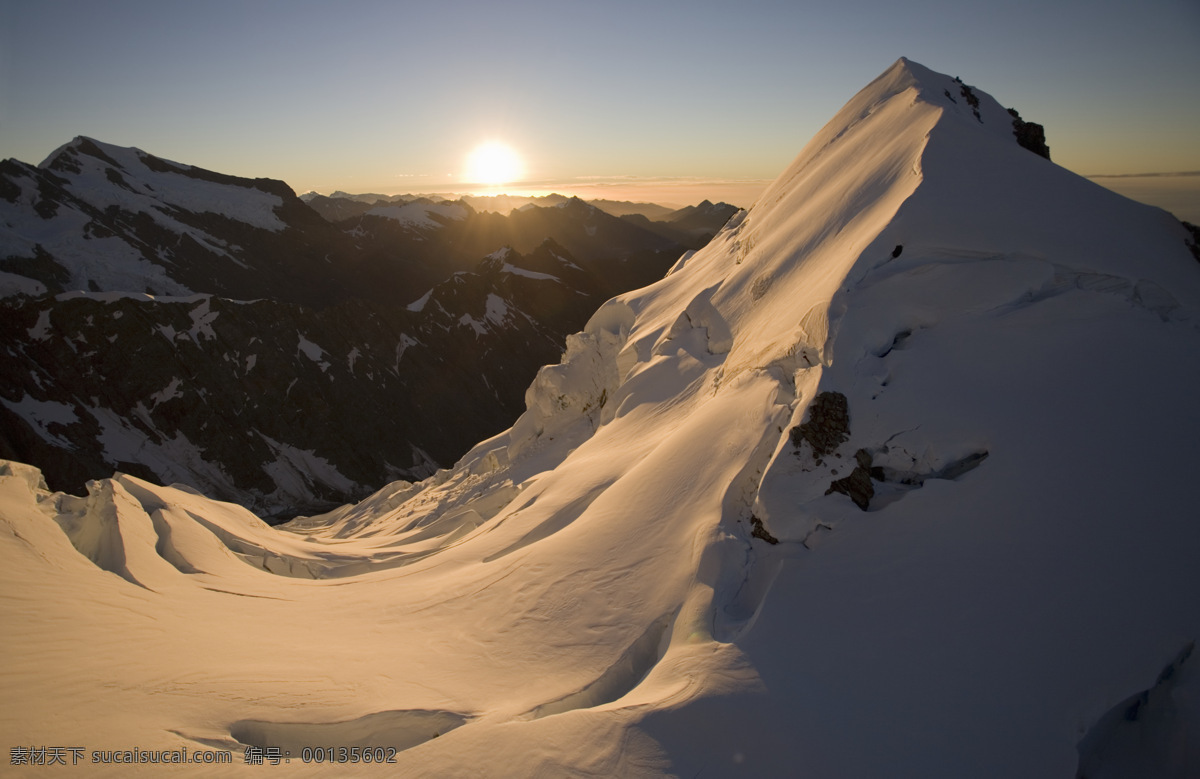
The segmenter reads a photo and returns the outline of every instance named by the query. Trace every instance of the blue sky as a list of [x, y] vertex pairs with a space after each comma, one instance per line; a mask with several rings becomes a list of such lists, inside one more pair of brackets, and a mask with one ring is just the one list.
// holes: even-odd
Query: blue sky
[[366, 2], [113, 0], [86, 2], [0, 0], [0, 155], [35, 163], [78, 134], [232, 174], [284, 179], [298, 191], [455, 191], [469, 150], [486, 139], [502, 139], [522, 153], [533, 187], [561, 189], [601, 182], [691, 182], [697, 193], [709, 182], [754, 182], [773, 178], [847, 99], [902, 55], [979, 87], [1045, 127], [1055, 161], [1083, 175], [1200, 170], [1200, 7], [1196, 0], [981, 2], [845, 0], [839, 3], [771, 2]]

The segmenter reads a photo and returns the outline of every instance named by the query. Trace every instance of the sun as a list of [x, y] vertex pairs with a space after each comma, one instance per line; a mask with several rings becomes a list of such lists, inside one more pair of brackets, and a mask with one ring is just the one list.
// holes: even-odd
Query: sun
[[465, 178], [468, 182], [495, 186], [512, 182], [520, 177], [523, 171], [522, 159], [509, 145], [495, 141], [488, 141], [475, 148], [467, 157]]

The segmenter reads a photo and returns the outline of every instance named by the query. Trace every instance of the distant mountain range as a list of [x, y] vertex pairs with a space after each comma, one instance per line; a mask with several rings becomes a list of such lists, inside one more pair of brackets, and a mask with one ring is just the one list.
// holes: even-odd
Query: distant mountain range
[[[504, 215], [533, 208], [557, 207], [576, 199], [557, 194], [535, 197], [505, 195], [487, 196], [464, 195], [460, 196], [351, 194], [338, 191], [327, 197], [311, 191], [299, 197], [330, 222], [340, 222], [359, 216], [413, 203], [432, 205], [440, 203], [463, 203], [478, 211]], [[736, 206], [725, 203], [714, 204], [706, 200], [699, 205], [673, 209], [656, 204], [598, 199], [582, 201], [605, 213], [628, 220], [648, 231], [693, 248], [699, 248], [739, 210]]]
[[539, 366], [559, 359], [563, 342], [605, 298], [657, 280], [685, 250], [702, 245], [736, 209], [703, 203], [698, 211], [666, 211], [669, 221], [650, 222], [641, 214], [619, 218], [577, 199], [553, 195], [504, 214], [476, 209], [471, 202], [400, 196], [361, 202], [366, 196], [309, 197], [307, 204], [282, 182], [224, 175], [79, 137], [36, 166], [13, 160], [0, 161], [0, 323], [4, 370], [0, 378], [0, 456], [38, 464], [54, 487], [73, 491], [115, 469], [163, 482], [177, 482], [279, 517], [350, 500], [391, 479], [423, 477], [452, 462], [478, 439], [503, 429], [524, 409], [524, 391]]
[[[356, 204], [372, 206], [378, 203], [408, 202], [419, 199], [425, 199], [433, 202], [462, 201], [472, 206], [476, 211], [489, 211], [506, 214], [513, 210], [530, 206], [548, 207], [557, 205], [570, 197], [555, 193], [543, 196], [498, 195], [442, 194], [431, 193], [386, 195], [374, 193], [353, 194], [342, 191], [336, 191], [327, 196], [312, 191], [298, 196], [333, 222], [345, 218], [336, 212], [326, 213], [329, 201], [351, 201]], [[670, 216], [679, 209], [653, 203], [591, 199], [586, 202], [618, 218], [630, 214], [640, 214], [652, 220], [670, 221]]]

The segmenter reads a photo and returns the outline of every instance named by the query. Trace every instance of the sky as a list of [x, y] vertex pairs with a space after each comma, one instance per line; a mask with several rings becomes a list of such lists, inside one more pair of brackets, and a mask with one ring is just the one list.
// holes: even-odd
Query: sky
[[[499, 189], [514, 192], [559, 192], [684, 204], [708, 197], [748, 205], [846, 101], [902, 55], [974, 85], [1044, 126], [1055, 162], [1085, 176], [1200, 171], [1200, 3], [1195, 0], [954, 0], [803, 2], [683, 2], [679, 0], [438, 3], [280, 0], [91, 0], [0, 0], [0, 156], [36, 163], [79, 134], [232, 175], [283, 179], [298, 192], [467, 192], [476, 189], [463, 179], [467, 157], [481, 142], [504, 141], [523, 158], [524, 179]], [[1185, 208], [1193, 195], [1200, 215], [1200, 176], [1183, 178]]]

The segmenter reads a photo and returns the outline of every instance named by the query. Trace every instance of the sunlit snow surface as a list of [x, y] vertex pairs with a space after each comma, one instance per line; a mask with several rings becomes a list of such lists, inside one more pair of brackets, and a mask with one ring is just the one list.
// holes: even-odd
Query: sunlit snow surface
[[[1083, 756], [1091, 775], [1194, 775], [1200, 765], [1200, 674], [1185, 650], [1200, 634], [1200, 522], [1193, 488], [1200, 417], [1200, 269], [1185, 248], [1185, 231], [1165, 212], [1128, 201], [1016, 146], [1005, 109], [981, 92], [977, 119], [955, 81], [903, 59], [848, 103], [749, 211], [659, 283], [608, 302], [531, 385], [522, 419], [425, 483], [392, 483], [362, 503], [274, 530], [240, 508], [122, 475], [94, 484], [87, 499], [45, 493], [32, 469], [14, 464], [0, 479], [3, 733], [10, 744], [236, 750], [233, 772], [259, 776], [283, 769], [240, 765], [245, 744], [290, 750], [289, 775], [330, 771], [298, 760], [303, 746], [396, 746], [395, 774], [431, 776], [1073, 776]], [[819, 392], [842, 392], [849, 408], [849, 439], [821, 461], [789, 438]], [[866, 512], [828, 486], [852, 471], [860, 448], [887, 474]], [[750, 537], [754, 520], [780, 544]], [[381, 770], [346, 764], [343, 775]]]

